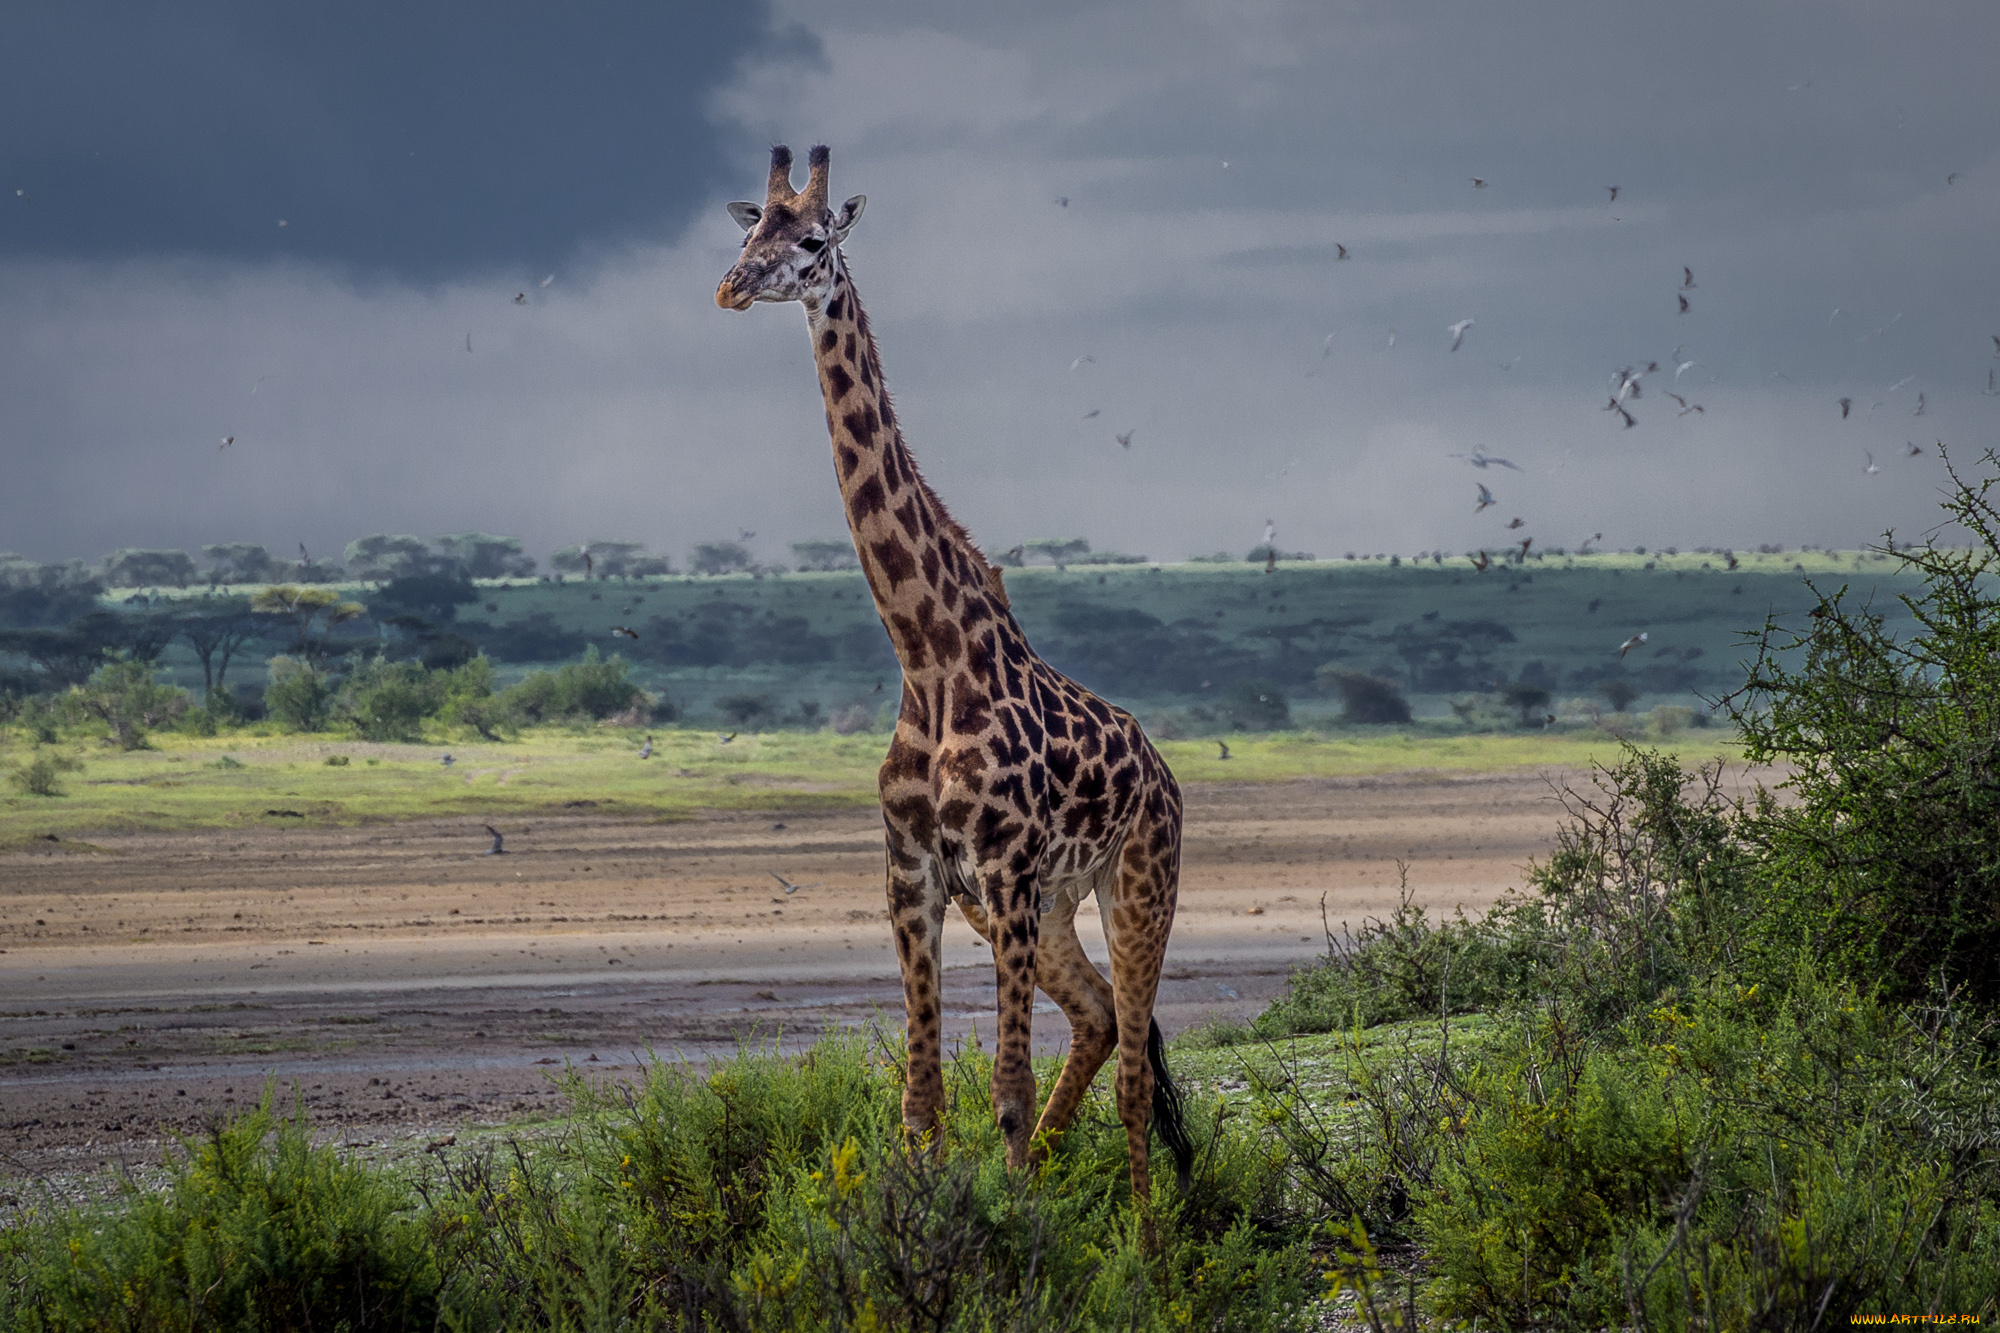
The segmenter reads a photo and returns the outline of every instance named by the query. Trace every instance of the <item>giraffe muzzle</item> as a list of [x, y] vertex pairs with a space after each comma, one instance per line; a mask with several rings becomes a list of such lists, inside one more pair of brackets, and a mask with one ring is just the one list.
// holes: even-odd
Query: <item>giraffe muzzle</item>
[[746, 310], [754, 303], [754, 295], [738, 291], [729, 279], [725, 278], [718, 287], [715, 300], [718, 306], [725, 309]]

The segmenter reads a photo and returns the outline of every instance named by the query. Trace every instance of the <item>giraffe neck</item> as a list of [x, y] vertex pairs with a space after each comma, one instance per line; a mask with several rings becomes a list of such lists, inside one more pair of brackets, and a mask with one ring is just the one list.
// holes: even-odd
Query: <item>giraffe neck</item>
[[842, 261], [836, 257], [836, 278], [824, 307], [808, 302], [807, 311], [837, 476], [854, 545], [879, 613], [908, 680], [944, 674], [958, 661], [965, 634], [984, 619], [1010, 618], [1000, 577], [920, 475], [900, 432], [865, 313]]

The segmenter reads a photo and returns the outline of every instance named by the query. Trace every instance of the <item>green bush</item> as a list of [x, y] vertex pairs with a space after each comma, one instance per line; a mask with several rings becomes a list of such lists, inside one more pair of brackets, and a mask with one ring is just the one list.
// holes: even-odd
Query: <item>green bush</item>
[[1412, 720], [1407, 701], [1398, 685], [1392, 680], [1328, 663], [1319, 668], [1316, 674], [1321, 683], [1337, 692], [1343, 701], [1342, 722], [1353, 724], [1405, 724]]
[[[1766, 807], [1755, 822], [1776, 907], [1768, 926], [1778, 937], [1802, 939], [1839, 974], [1906, 998], [1921, 996], [1939, 979], [1989, 1003], [2000, 1002], [2000, 863], [1992, 830], [2000, 826], [2000, 588], [2000, 517], [1988, 495], [2000, 475], [1969, 482], [1952, 471], [1958, 489], [1944, 504], [1950, 519], [1976, 543], [1968, 550], [1887, 546], [1882, 553], [1921, 577], [1922, 591], [1902, 596], [1919, 627], [1902, 641], [1887, 632], [1881, 612], [1849, 604], [1844, 587], [1823, 596], [1801, 630], [1787, 630], [1772, 620], [1756, 638], [1759, 654], [1745, 689], [1731, 701], [1731, 715], [1743, 729], [1746, 760], [1787, 765], [1792, 802]], [[2000, 463], [1990, 450], [1981, 461], [1990, 474]]]
[[1993, 1312], [2000, 1247], [2000, 1161], [1972, 1146], [1966, 1116], [1989, 1104], [1994, 1087], [1977, 1039], [1945, 1022], [1927, 1025], [1846, 988], [1819, 984], [1804, 970], [1781, 1001], [1726, 984], [1646, 1016], [1617, 1047], [1579, 1048], [1555, 1011], [1492, 1054], [1471, 1083], [1472, 1110], [1440, 1136], [1440, 1164], [1416, 1211], [1440, 1315], [1506, 1327], [1780, 1328], [1845, 1326], [1856, 1313], [1890, 1311]]
[[162, 725], [190, 706], [187, 691], [157, 682], [151, 665], [137, 660], [126, 659], [107, 662], [93, 671], [86, 683], [75, 690], [73, 697], [83, 711], [105, 723], [119, 747], [128, 751], [147, 747], [147, 730]]
[[60, 774], [81, 770], [82, 764], [74, 758], [51, 750], [38, 747], [33, 756], [27, 763], [7, 769], [8, 782], [24, 795], [54, 798], [66, 794], [60, 782]]
[[423, 1225], [403, 1214], [410, 1200], [396, 1184], [327, 1148], [315, 1147], [303, 1117], [280, 1121], [271, 1116], [268, 1093], [257, 1111], [216, 1128], [173, 1166], [164, 1190], [131, 1195], [121, 1208], [65, 1215], [14, 1228], [0, 1249], [0, 1324], [29, 1333], [127, 1328], [168, 1331], [333, 1328], [430, 1329], [439, 1321], [445, 1274]]
[[331, 726], [338, 682], [330, 673], [306, 660], [280, 655], [269, 661], [270, 682], [262, 696], [267, 715], [285, 730], [293, 732], [322, 732]]
[[36, 1333], [91, 1329], [404, 1329], [889, 1330], [1169, 1329], [1306, 1330], [1319, 1281], [1304, 1229], [1286, 1211], [1283, 1175], [1260, 1128], [1198, 1105], [1191, 1126], [1206, 1149], [1185, 1197], [1166, 1172], [1155, 1183], [1158, 1248], [1149, 1252], [1129, 1203], [1125, 1139], [1104, 1077], [1038, 1174], [1010, 1174], [987, 1094], [991, 1061], [971, 1052], [947, 1065], [947, 1111], [932, 1150], [911, 1154], [902, 1143], [900, 1069], [863, 1036], [831, 1036], [796, 1059], [748, 1050], [700, 1074], [656, 1064], [630, 1089], [568, 1082], [574, 1116], [551, 1134], [382, 1170], [312, 1145], [304, 1120], [275, 1124], [266, 1105], [195, 1143], [165, 1189], [89, 1210], [34, 1217], [0, 1234], [0, 1325]]
[[602, 719], [627, 711], [643, 700], [643, 692], [630, 679], [630, 665], [618, 654], [602, 661], [594, 644], [587, 649], [581, 662], [566, 664], [553, 671], [535, 671], [504, 693], [508, 704], [522, 716], [535, 722], [584, 717]]

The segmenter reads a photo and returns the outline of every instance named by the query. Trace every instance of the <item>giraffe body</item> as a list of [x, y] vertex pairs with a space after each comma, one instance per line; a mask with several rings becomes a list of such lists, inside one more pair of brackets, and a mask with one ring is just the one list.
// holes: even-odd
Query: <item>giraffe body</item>
[[[1134, 718], [1056, 672], [1035, 654], [1010, 610], [1002, 578], [923, 480], [901, 436], [869, 327], [839, 246], [866, 201], [859, 195], [834, 212], [826, 206], [826, 149], [814, 148], [807, 190], [792, 192], [789, 150], [775, 148], [766, 203], [729, 205], [746, 234], [743, 255], [718, 287], [718, 305], [744, 310], [755, 301], [802, 303], [806, 309], [839, 484], [858, 557], [904, 672], [898, 721], [879, 779], [885, 831], [889, 912], [905, 989], [908, 1075], [903, 1102], [905, 1128], [920, 1140], [934, 1131], [943, 1102], [940, 985], [942, 925], [951, 901], [992, 947], [996, 972], [998, 1039], [992, 1091], [1010, 1166], [1023, 1166], [1070, 1121], [1098, 1069], [1116, 1051], [1118, 1112], [1127, 1131], [1134, 1199], [1144, 1208], [1150, 1196], [1149, 1125], [1159, 1127], [1185, 1178], [1191, 1155], [1151, 1014], [1177, 900], [1182, 812], [1179, 787]], [[1062, 1008], [1072, 1027], [1072, 1048], [1038, 1122], [1030, 1050], [1033, 996], [1038, 987]], [[1087, 958], [1075, 933], [1075, 912], [1094, 893], [1112, 961], [1109, 979]]]

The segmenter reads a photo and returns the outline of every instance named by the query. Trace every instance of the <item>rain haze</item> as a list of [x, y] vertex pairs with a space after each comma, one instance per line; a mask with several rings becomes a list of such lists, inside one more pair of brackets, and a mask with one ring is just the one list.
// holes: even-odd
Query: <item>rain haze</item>
[[[723, 203], [760, 198], [770, 144], [830, 144], [834, 198], [865, 192], [870, 206], [847, 246], [911, 446], [948, 504], [988, 549], [1067, 535], [1162, 560], [1256, 545], [1270, 521], [1283, 548], [1318, 553], [1452, 551], [1513, 541], [1512, 517], [1545, 546], [1854, 544], [1935, 524], [1940, 440], [1965, 461], [1995, 441], [2000, 289], [1993, 263], [2000, 14], [1987, 4], [1678, 7], [1229, 4], [571, 6], [346, 6], [323, 12], [199, 3], [137, 12], [107, 5], [34, 6], [7, 19], [13, 71], [0, 97], [0, 546], [45, 560], [237, 540], [330, 555], [363, 532], [517, 534], [535, 556], [587, 538], [639, 540], [664, 555], [753, 528], [758, 557], [844, 531], [802, 315], [790, 308], [719, 311], [711, 298], [740, 238]], [[1620, 370], [1648, 367], [1638, 394], [1613, 405]], [[1518, 464], [1474, 470], [1475, 448]]]

